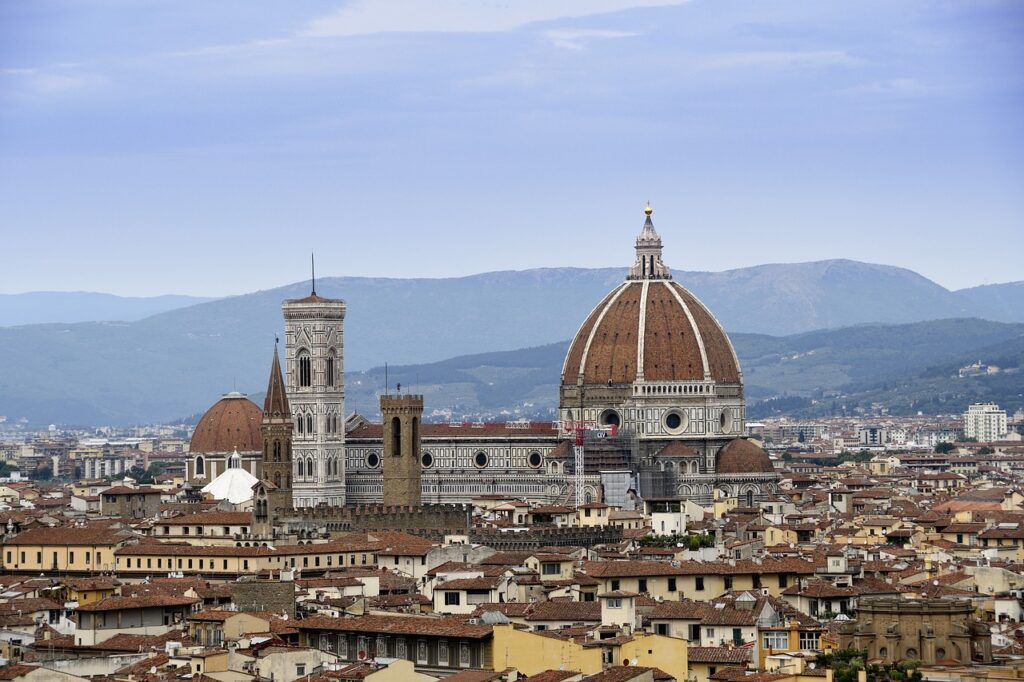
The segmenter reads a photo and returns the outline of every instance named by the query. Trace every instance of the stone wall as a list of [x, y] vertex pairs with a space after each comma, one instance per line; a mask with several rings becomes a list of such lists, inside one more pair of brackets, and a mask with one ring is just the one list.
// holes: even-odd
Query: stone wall
[[295, 583], [290, 581], [248, 579], [231, 584], [231, 598], [233, 603], [238, 606], [239, 610], [248, 612], [261, 611], [272, 612], [278, 614], [285, 613], [290, 617], [294, 617], [296, 608], [295, 595]]

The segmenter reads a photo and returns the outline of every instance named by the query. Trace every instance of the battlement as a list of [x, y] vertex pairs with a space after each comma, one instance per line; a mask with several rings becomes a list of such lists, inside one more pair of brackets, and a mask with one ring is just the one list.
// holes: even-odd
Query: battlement
[[380, 405], [382, 411], [397, 410], [413, 410], [422, 411], [424, 404], [424, 396], [420, 394], [386, 394], [380, 396]]

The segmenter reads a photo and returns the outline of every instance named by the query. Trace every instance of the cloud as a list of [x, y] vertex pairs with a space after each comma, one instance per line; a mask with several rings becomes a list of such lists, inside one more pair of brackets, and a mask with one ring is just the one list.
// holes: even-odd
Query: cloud
[[548, 39], [554, 46], [565, 49], [576, 50], [583, 50], [591, 40], [612, 39], [632, 37], [639, 35], [635, 32], [610, 30], [590, 29], [580, 29], [578, 30], [551, 30], [543, 32], [544, 37]]
[[337, 11], [311, 21], [302, 33], [315, 37], [345, 37], [390, 32], [482, 33], [511, 31], [532, 23], [605, 14], [640, 8], [670, 6], [683, 4], [689, 0], [436, 0], [432, 2], [421, 0], [357, 0]]
[[916, 96], [925, 95], [935, 92], [934, 87], [913, 78], [895, 78], [886, 80], [877, 81], [843, 89], [840, 93], [851, 95], [880, 96]]
[[818, 68], [838, 66], [848, 67], [864, 65], [864, 61], [841, 50], [818, 50], [816, 51], [758, 51], [723, 53], [698, 59], [694, 64], [695, 70], [706, 71], [746, 69], [758, 69], [781, 70], [807, 68]]
[[10, 77], [13, 84], [13, 90], [22, 94], [37, 95], [59, 95], [87, 90], [103, 84], [107, 80], [98, 74], [78, 71], [76, 63], [60, 63], [49, 67], [7, 68], [0, 70], [0, 74]]

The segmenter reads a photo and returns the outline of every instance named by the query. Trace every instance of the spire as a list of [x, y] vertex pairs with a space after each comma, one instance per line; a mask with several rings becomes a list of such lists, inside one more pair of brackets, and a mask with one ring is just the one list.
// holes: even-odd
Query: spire
[[311, 296], [316, 296], [315, 283], [315, 254], [311, 252]]
[[290, 419], [291, 415], [278, 355], [277, 338], [275, 342], [273, 357], [264, 406], [264, 419], [281, 418]]
[[662, 242], [653, 225], [652, 217], [653, 209], [648, 201], [644, 209], [645, 221], [641, 231], [635, 241], [636, 258], [627, 279], [636, 280], [663, 279], [671, 279], [670, 273], [662, 260]]

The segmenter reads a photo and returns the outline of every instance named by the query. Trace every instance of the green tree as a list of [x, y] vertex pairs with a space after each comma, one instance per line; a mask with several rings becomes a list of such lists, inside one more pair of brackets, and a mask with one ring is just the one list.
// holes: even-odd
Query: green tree
[[983, 446], [977, 450], [976, 454], [981, 455], [985, 455], [994, 454], [994, 449], [988, 446]]
[[954, 444], [947, 442], [941, 442], [936, 444], [933, 452], [940, 454], [948, 454], [952, 452], [954, 448]]

